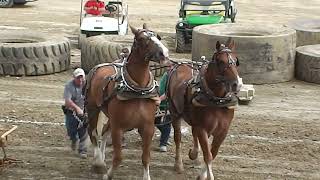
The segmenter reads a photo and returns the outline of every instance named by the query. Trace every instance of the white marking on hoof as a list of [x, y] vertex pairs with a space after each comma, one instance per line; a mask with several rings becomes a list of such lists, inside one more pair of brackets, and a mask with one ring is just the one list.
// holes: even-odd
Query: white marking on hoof
[[198, 178], [200, 180], [214, 180], [214, 177], [212, 171], [212, 167], [211, 162], [207, 164], [204, 164], [203, 169], [202, 167], [201, 173]]
[[146, 167], [148, 168], [144, 168], [144, 171], [143, 180], [151, 180], [149, 172], [149, 166]]
[[103, 180], [112, 180], [112, 177], [109, 177], [108, 174], [104, 174], [106, 175], [103, 175]]
[[105, 174], [103, 178], [105, 178], [105, 176], [107, 180], [111, 180], [113, 176], [113, 167], [112, 166], [108, 169], [107, 174]]
[[93, 165], [96, 166], [100, 167], [105, 166], [106, 166], [106, 165], [103, 160], [102, 158], [102, 154], [99, 148], [98, 147], [94, 147], [94, 156]]

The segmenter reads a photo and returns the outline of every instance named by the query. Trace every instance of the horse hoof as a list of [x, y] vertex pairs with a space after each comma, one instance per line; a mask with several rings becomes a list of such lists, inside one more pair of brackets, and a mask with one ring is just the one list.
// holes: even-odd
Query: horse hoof
[[206, 180], [206, 178], [204, 178], [199, 175], [200, 176], [197, 176], [196, 180]]
[[196, 180], [214, 180], [214, 177], [210, 178], [206, 178], [202, 177], [200, 176], [201, 175], [197, 176]]
[[179, 174], [182, 174], [184, 170], [183, 165], [177, 164], [175, 164], [174, 169], [175, 167], [175, 171]]
[[106, 167], [106, 165], [93, 165], [92, 167], [92, 171], [98, 174], [105, 174], [107, 172]]
[[193, 151], [191, 148], [189, 151], [189, 158], [192, 160], [194, 160], [198, 158], [198, 152], [197, 151]]
[[103, 176], [103, 180], [112, 180], [112, 177], [111, 177], [106, 174]]

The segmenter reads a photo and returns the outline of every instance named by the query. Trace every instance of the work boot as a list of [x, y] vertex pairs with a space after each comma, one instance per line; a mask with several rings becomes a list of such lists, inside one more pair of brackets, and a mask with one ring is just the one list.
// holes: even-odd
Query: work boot
[[71, 141], [71, 150], [74, 151], [76, 150], [77, 142], [78, 141]]

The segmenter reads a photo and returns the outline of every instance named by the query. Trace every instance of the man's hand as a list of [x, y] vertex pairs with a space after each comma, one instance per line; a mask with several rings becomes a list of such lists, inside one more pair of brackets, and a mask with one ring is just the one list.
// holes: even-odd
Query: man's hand
[[166, 94], [164, 94], [160, 96], [160, 100], [162, 101], [166, 99], [166, 97], [167, 99]]
[[77, 109], [76, 107], [76, 111], [77, 115], [82, 116], [84, 115], [82, 114], [84, 114], [82, 109], [78, 107]]
[[83, 114], [83, 110], [72, 101], [73, 100], [67, 99], [69, 100], [65, 100], [65, 105], [70, 109], [71, 109], [77, 113], [77, 115], [78, 115], [82, 116]]

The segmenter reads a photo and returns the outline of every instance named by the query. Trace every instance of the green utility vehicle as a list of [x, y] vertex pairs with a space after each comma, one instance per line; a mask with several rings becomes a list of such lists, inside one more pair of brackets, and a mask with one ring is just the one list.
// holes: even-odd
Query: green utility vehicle
[[235, 23], [235, 18], [237, 11], [234, 4], [234, 0], [181, 0], [181, 7], [179, 11], [179, 20], [176, 26], [176, 42], [175, 44], [176, 52], [181, 53], [186, 52], [188, 48], [187, 47], [188, 44], [191, 44], [192, 40], [192, 31], [194, 27], [201, 25], [209, 24], [226, 23], [230, 22]]

